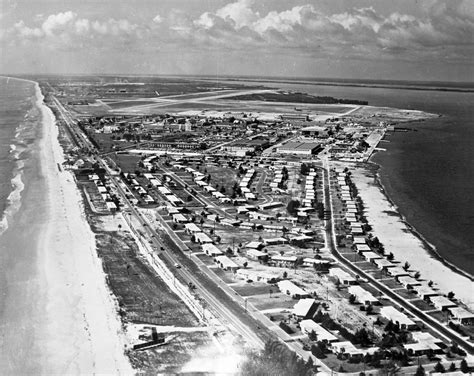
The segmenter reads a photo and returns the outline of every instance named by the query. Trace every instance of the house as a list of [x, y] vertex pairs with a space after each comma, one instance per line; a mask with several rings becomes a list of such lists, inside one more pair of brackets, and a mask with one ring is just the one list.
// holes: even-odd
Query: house
[[387, 268], [387, 273], [392, 276], [394, 277], [409, 276], [409, 273], [405, 270], [402, 268], [398, 266], [395, 266], [388, 269]]
[[355, 244], [353, 245], [366, 245], [367, 243], [366, 244], [366, 239], [363, 237], [354, 237], [353, 243]]
[[409, 289], [417, 285], [421, 285], [421, 282], [409, 276], [400, 276], [396, 278], [400, 284], [401, 283], [405, 288]]
[[374, 297], [371, 293], [359, 286], [349, 286], [348, 291], [351, 295], [355, 296], [357, 302], [358, 302], [364, 305], [375, 305], [379, 304], [379, 303], [378, 299]]
[[371, 250], [371, 249], [368, 245], [364, 243], [365, 244], [355, 244], [356, 251], [360, 253], [366, 252], [370, 252]]
[[[305, 319], [307, 320], [302, 320], [299, 324], [302, 332], [306, 334], [314, 333], [316, 335], [317, 341], [322, 341], [330, 343], [338, 341], [338, 338], [318, 324], [310, 319]], [[306, 300], [308, 299], [303, 299]]]
[[345, 285], [353, 285], [357, 284], [357, 280], [348, 273], [345, 271], [341, 269], [336, 267], [337, 268], [331, 268], [329, 271], [329, 275], [338, 279], [339, 282]]
[[472, 325], [474, 322], [474, 314], [461, 307], [454, 307], [452, 308], [448, 308], [448, 310], [451, 314], [454, 320], [455, 321], [460, 324], [465, 325]]
[[457, 307], [457, 304], [453, 302], [449, 299], [443, 296], [430, 296], [429, 299], [432, 304], [438, 309], [442, 311], [446, 311], [448, 308]]
[[444, 342], [427, 332], [412, 332], [411, 335], [415, 343], [405, 344], [404, 347], [409, 353], [413, 355], [418, 356], [434, 352], [435, 353], [441, 353], [442, 351], [440, 345], [443, 345]]
[[118, 210], [117, 206], [114, 202], [108, 201], [106, 203], [107, 209], [111, 212], [116, 212]]
[[211, 238], [209, 238], [209, 236], [203, 232], [198, 232], [194, 234], [195, 238], [195, 241], [201, 244], [207, 243], [211, 243], [213, 242]]
[[256, 270], [245, 268], [244, 269], [240, 269], [236, 271], [237, 276], [243, 279], [248, 280], [261, 282], [268, 283], [272, 284], [278, 282], [281, 278], [279, 273], [273, 273], [265, 271]]
[[378, 259], [373, 260], [373, 262], [379, 269], [384, 270], [389, 270], [396, 266], [394, 264], [386, 259], [382, 258]]
[[258, 208], [261, 210], [267, 210], [276, 208], [284, 206], [283, 205], [283, 203], [274, 201], [269, 203], [259, 205]]
[[189, 234], [193, 234], [201, 232], [201, 230], [196, 224], [192, 223], [187, 223], [183, 226], [185, 227], [185, 232]]
[[246, 253], [247, 257], [253, 260], [264, 260], [262, 259], [268, 258], [268, 254], [258, 250], [259, 249], [248, 248], [246, 251]]
[[424, 300], [426, 300], [433, 296], [439, 295], [439, 293], [435, 291], [430, 287], [426, 285], [420, 285], [418, 286], [413, 286], [413, 290], [416, 291], [417, 295]]
[[297, 257], [296, 256], [274, 255], [275, 256], [271, 256], [271, 260], [279, 266], [284, 267], [291, 267], [295, 266], [297, 259]]
[[214, 261], [218, 264], [221, 269], [228, 271], [234, 271], [234, 272], [240, 267], [229, 258], [226, 256], [223, 255], [215, 257]]
[[275, 245], [284, 244], [288, 243], [288, 240], [282, 237], [277, 237], [279, 238], [269, 238], [263, 239], [264, 244], [268, 246]]
[[184, 223], [188, 222], [188, 219], [183, 215], [179, 213], [177, 214], [172, 215], [172, 218], [173, 222], [178, 223]]
[[309, 298], [303, 298], [305, 299], [301, 299], [294, 305], [293, 310], [293, 314], [298, 317], [304, 319], [313, 318], [317, 311], [318, 305], [318, 304], [315, 299]]
[[211, 243], [205, 243], [203, 244], [202, 245], [202, 250], [209, 256], [213, 257], [223, 255], [223, 252], [213, 244]]
[[290, 296], [295, 299], [307, 298], [311, 295], [301, 288], [297, 286], [292, 282], [287, 280], [284, 280], [277, 283], [277, 284], [281, 292]]
[[[264, 244], [261, 242], [256, 241], [252, 241], [245, 245], [245, 248], [251, 248], [260, 250], [261, 249], [264, 247]], [[252, 223], [251, 225], [253, 225]]]
[[331, 343], [331, 349], [334, 354], [339, 354], [343, 353], [352, 358], [358, 357], [362, 357], [366, 352], [361, 349], [356, 348], [350, 341], [343, 341], [339, 342], [335, 342]]
[[391, 306], [385, 306], [380, 309], [380, 315], [388, 320], [392, 321], [394, 323], [399, 325], [401, 329], [411, 330], [417, 327], [416, 323], [413, 321], [406, 315], [395, 308]]
[[322, 259], [304, 258], [303, 261], [303, 265], [306, 266], [311, 266], [317, 269], [321, 269], [319, 270], [325, 269], [325, 270], [330, 268], [331, 262], [327, 260]]
[[382, 259], [382, 256], [374, 252], [368, 251], [370, 252], [365, 252], [362, 254], [365, 259], [370, 262], [374, 262], [373, 261], [378, 259]]

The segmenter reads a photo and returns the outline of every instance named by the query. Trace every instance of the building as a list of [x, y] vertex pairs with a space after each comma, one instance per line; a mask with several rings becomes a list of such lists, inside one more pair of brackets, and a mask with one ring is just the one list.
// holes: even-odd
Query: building
[[195, 238], [195, 241], [201, 244], [207, 243], [211, 243], [213, 242], [211, 238], [209, 238], [209, 236], [203, 232], [199, 232], [194, 234]]
[[275, 245], [284, 244], [288, 243], [288, 240], [282, 237], [277, 237], [279, 238], [269, 238], [263, 239], [264, 244], [267, 246]]
[[177, 214], [172, 215], [172, 218], [173, 222], [178, 223], [184, 223], [188, 222], [188, 219], [182, 214], [179, 213]]
[[374, 297], [371, 293], [359, 286], [349, 286], [348, 291], [351, 295], [355, 296], [357, 302], [358, 302], [364, 305], [375, 305], [379, 304], [379, 303], [378, 299]]
[[338, 279], [339, 282], [345, 285], [353, 285], [357, 284], [357, 280], [348, 273], [345, 271], [341, 269], [336, 267], [337, 268], [331, 268], [329, 271], [329, 275]]
[[453, 302], [449, 299], [443, 296], [433, 296], [429, 297], [430, 302], [438, 309], [442, 311], [445, 311], [449, 308], [457, 307], [457, 304]]
[[323, 149], [320, 143], [312, 142], [291, 141], [277, 148], [278, 153], [286, 154], [307, 155], [312, 155], [316, 154]]
[[418, 327], [415, 322], [411, 320], [408, 316], [391, 306], [385, 306], [380, 309], [381, 316], [394, 323], [399, 325], [400, 329], [412, 330]]
[[253, 260], [257, 260], [259, 261], [269, 257], [268, 256], [266, 253], [253, 248], [248, 248], [246, 251], [246, 253], [247, 257]]
[[215, 261], [219, 266], [221, 268], [224, 270], [229, 271], [233, 271], [235, 272], [238, 268], [239, 270], [239, 266], [235, 263], [229, 258], [226, 256], [223, 255], [215, 257]]
[[295, 305], [293, 309], [293, 314], [298, 317], [304, 319], [306, 319], [313, 318], [317, 311], [318, 305], [318, 304], [315, 299], [309, 298], [303, 298], [305, 299], [300, 299]]
[[213, 244], [211, 243], [205, 243], [203, 244], [202, 245], [202, 250], [209, 256], [213, 257], [223, 255], [223, 252]]
[[405, 288], [409, 289], [415, 287], [413, 286], [421, 285], [421, 282], [410, 276], [400, 276], [396, 278], [400, 284], [401, 283]]
[[448, 309], [452, 316], [454, 321], [460, 324], [465, 325], [472, 325], [474, 322], [474, 314], [461, 307], [454, 307], [452, 308], [448, 308]]
[[192, 223], [186, 223], [184, 227], [185, 227], [185, 232], [187, 232], [189, 234], [193, 234], [198, 233], [202, 231], [196, 224]]
[[268, 139], [254, 138], [256, 139], [248, 139], [238, 140], [231, 143], [223, 146], [222, 149], [239, 155], [246, 155], [244, 154], [260, 151], [268, 147], [269, 143]]
[[316, 336], [317, 341], [322, 341], [330, 343], [337, 342], [338, 338], [325, 329], [320, 325], [310, 319], [306, 319], [301, 321], [299, 325], [303, 333], [308, 334], [312, 333], [313, 331]]
[[277, 284], [281, 292], [290, 296], [295, 299], [307, 298], [311, 295], [301, 288], [297, 286], [292, 282], [287, 280], [284, 280], [277, 283]]
[[[265, 271], [261, 271], [252, 269], [244, 268], [245, 269], [240, 269], [236, 271], [237, 276], [243, 279], [248, 280], [274, 284], [281, 279], [280, 275], [277, 273], [273, 273]], [[270, 292], [270, 287], [269, 290]]]
[[271, 258], [272, 262], [281, 267], [294, 267], [298, 258], [295, 256], [289, 256], [273, 255], [275, 256], [271, 256]]

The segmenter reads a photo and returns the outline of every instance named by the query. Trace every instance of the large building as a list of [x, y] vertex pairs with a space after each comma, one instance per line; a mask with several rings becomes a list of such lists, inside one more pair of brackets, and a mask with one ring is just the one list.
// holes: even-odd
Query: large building
[[291, 141], [277, 148], [278, 153], [288, 154], [305, 155], [312, 155], [317, 153], [322, 150], [321, 143], [310, 142]]
[[243, 155], [247, 153], [251, 153], [262, 150], [267, 147], [268, 147], [269, 143], [268, 139], [259, 138], [243, 140], [238, 140], [222, 147], [223, 149], [236, 154]]

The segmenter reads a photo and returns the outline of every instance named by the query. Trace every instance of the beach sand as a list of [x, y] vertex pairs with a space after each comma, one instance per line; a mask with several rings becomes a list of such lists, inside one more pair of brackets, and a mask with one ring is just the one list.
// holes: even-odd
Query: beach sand
[[[42, 137], [39, 150], [38, 185], [43, 185], [46, 189], [25, 188], [24, 207], [19, 215], [17, 228], [11, 230], [6, 239], [11, 255], [7, 260], [12, 266], [6, 277], [7, 281], [0, 347], [0, 364], [3, 374], [46, 374], [50, 375], [81, 374], [134, 374], [133, 370], [125, 353], [125, 338], [117, 312], [114, 300], [107, 287], [100, 260], [97, 255], [94, 235], [87, 222], [83, 208], [82, 199], [71, 173], [57, 167], [65, 159], [58, 140], [58, 130], [54, 123], [54, 116], [51, 110], [42, 104], [42, 96], [37, 85], [38, 103], [41, 107], [43, 122]], [[20, 230], [24, 230], [22, 234], [16, 235]]]
[[375, 180], [374, 173], [363, 168], [351, 169], [352, 179], [358, 189], [359, 194], [364, 204], [364, 213], [373, 230], [373, 235], [377, 237], [384, 246], [386, 254], [393, 252], [395, 259], [403, 265], [407, 262], [411, 265], [410, 270], [419, 271], [423, 280], [435, 282], [434, 288], [438, 288], [440, 292], [446, 294], [450, 291], [455, 292], [455, 297], [463, 302], [469, 308], [474, 309], [474, 283], [467, 277], [453, 270], [431, 255], [426, 247], [420, 239], [412, 233], [407, 225], [397, 213], [397, 209], [391, 203]]
[[44, 363], [46, 373], [98, 373], [129, 374], [133, 372], [124, 351], [124, 336], [113, 298], [108, 290], [101, 264], [96, 252], [95, 239], [84, 214], [82, 200], [71, 173], [58, 171], [57, 163], [61, 164], [64, 159], [63, 153], [58, 141], [58, 132], [55, 126], [52, 112], [46, 107], [42, 105], [42, 112], [45, 125], [42, 149], [43, 171], [47, 175], [49, 199], [49, 220], [46, 226], [46, 231], [41, 235], [39, 244], [41, 254], [39, 259], [43, 264], [43, 270], [46, 281], [46, 313], [47, 321], [42, 336], [45, 340], [44, 345], [46, 349]]

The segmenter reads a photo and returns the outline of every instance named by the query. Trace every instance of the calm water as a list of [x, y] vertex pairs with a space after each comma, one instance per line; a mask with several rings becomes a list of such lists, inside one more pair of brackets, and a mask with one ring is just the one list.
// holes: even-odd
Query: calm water
[[388, 151], [379, 153], [372, 159], [381, 166], [381, 179], [390, 197], [408, 221], [432, 244], [436, 246], [438, 252], [442, 257], [471, 274], [474, 273], [474, 93], [466, 93], [375, 88], [328, 86], [295, 84], [265, 83], [266, 86], [304, 92], [324, 96], [368, 100], [370, 105], [414, 109], [440, 114], [440, 118], [414, 124], [419, 132], [395, 133], [386, 138], [391, 142], [380, 145]]

